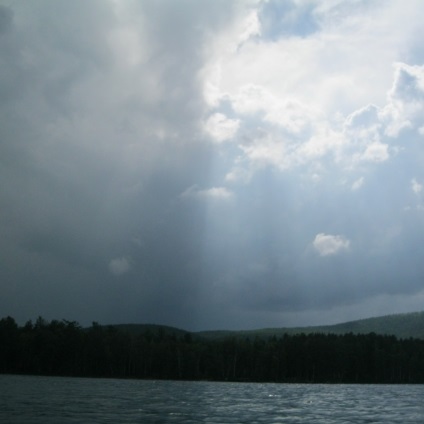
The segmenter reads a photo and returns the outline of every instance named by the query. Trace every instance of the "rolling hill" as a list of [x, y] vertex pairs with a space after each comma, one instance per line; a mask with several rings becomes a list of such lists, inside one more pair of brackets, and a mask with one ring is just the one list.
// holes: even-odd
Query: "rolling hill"
[[303, 333], [308, 334], [314, 333], [335, 334], [344, 334], [348, 333], [359, 334], [363, 334], [374, 333], [382, 335], [393, 335], [399, 338], [415, 338], [424, 339], [424, 311], [411, 313], [389, 315], [358, 320], [332, 325], [319, 326], [299, 327], [266, 328], [262, 329], [234, 331], [226, 330], [191, 332], [173, 327], [167, 326], [148, 324], [125, 324], [113, 325], [114, 328], [134, 334], [143, 333], [148, 330], [153, 333], [159, 332], [167, 335], [172, 334], [178, 337], [190, 334], [193, 338], [216, 339], [220, 339], [228, 337], [245, 338], [256, 338], [254, 337], [266, 338], [274, 336], [279, 337], [285, 334], [290, 334], [290, 335]]
[[399, 338], [417, 338], [424, 339], [424, 312], [413, 312], [415, 313], [395, 314], [358, 320], [332, 325], [318, 326], [270, 328], [242, 331], [206, 331], [196, 333], [197, 335], [208, 338], [219, 338], [231, 336], [240, 337], [268, 337], [275, 336], [279, 337], [285, 334], [298, 334], [302, 333], [309, 334], [313, 333], [338, 334], [354, 333], [355, 334], [363, 334], [374, 333], [382, 335], [393, 335]]

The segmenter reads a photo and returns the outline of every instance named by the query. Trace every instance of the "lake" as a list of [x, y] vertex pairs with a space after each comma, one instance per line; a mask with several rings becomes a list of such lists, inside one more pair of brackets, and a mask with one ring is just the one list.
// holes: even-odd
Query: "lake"
[[14, 424], [123, 423], [279, 423], [312, 423], [316, 424], [349, 423], [424, 423], [424, 385], [334, 385], [235, 383], [133, 380], [48, 377], [0, 375], [0, 423]]

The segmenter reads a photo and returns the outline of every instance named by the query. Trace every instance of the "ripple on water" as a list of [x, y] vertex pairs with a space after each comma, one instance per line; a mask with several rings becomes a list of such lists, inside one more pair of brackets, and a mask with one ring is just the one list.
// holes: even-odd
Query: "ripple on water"
[[317, 424], [364, 423], [424, 423], [424, 386], [393, 385], [317, 385], [195, 382], [62, 378], [54, 377], [4, 376], [0, 377], [0, 421], [10, 424], [89, 423], [182, 423], [186, 424], [197, 423], [224, 424], [228, 423], [271, 424], [312, 423]]

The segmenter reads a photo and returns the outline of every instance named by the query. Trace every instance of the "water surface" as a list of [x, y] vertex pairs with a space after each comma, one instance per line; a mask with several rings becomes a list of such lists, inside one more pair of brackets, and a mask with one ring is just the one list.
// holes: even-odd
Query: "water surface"
[[424, 423], [424, 386], [418, 385], [319, 385], [297, 384], [193, 382], [138, 380], [99, 379], [0, 375], [0, 422], [9, 424], [128, 423], [298, 423], [333, 424], [348, 423]]

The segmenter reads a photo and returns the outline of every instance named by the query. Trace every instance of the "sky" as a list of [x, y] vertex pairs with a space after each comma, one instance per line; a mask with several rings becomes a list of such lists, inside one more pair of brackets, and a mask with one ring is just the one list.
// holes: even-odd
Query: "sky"
[[75, 320], [82, 324], [157, 323], [191, 330], [259, 328], [330, 324], [374, 316], [424, 310], [424, 43], [424, 5], [421, 0], [138, 0], [0, 0], [0, 317], [11, 316], [20, 324], [35, 318]]

